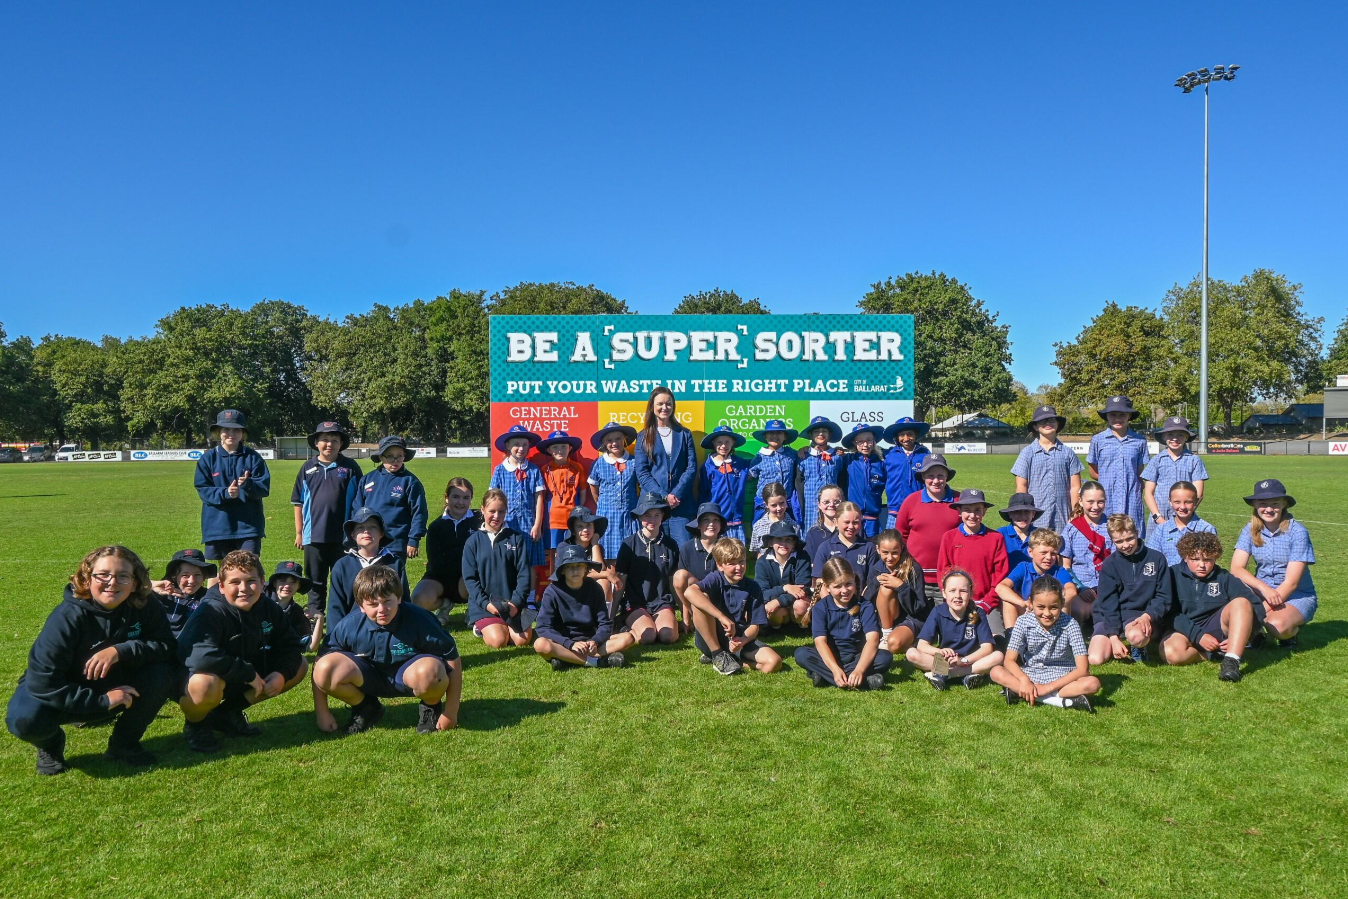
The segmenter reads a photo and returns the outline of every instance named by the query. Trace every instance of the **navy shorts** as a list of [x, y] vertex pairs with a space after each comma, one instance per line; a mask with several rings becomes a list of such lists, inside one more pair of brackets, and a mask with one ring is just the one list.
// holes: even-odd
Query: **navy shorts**
[[419, 654], [412, 657], [395, 669], [384, 669], [375, 665], [368, 660], [345, 652], [339, 653], [354, 662], [362, 674], [363, 684], [359, 689], [366, 695], [382, 698], [408, 697], [413, 695], [411, 688], [405, 683], [404, 678], [409, 667], [420, 660], [428, 658], [443, 662], [440, 657], [430, 654]]
[[905, 627], [911, 630], [915, 636], [920, 634], [925, 622], [909, 615], [901, 620], [896, 621], [894, 627]]
[[260, 554], [261, 538], [237, 538], [204, 543], [204, 554], [207, 560], [214, 561], [221, 561], [230, 551], [243, 550], [256, 554]]
[[566, 528], [553, 528], [548, 531], [549, 537], [549, 548], [555, 549], [570, 537], [570, 530]]
[[1199, 627], [1202, 634], [1209, 634], [1215, 637], [1219, 641], [1227, 639], [1227, 635], [1221, 624], [1221, 616], [1222, 610], [1218, 609], [1202, 620], [1194, 619], [1194, 623]]

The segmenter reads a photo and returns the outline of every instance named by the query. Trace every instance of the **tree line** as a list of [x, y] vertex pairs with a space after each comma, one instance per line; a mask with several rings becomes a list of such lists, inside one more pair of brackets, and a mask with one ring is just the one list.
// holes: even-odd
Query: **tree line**
[[[493, 293], [460, 290], [399, 306], [378, 305], [338, 321], [313, 315], [300, 305], [265, 299], [246, 309], [210, 304], [182, 307], [160, 319], [150, 336], [93, 340], [57, 335], [9, 340], [0, 325], [0, 435], [9, 440], [80, 442], [96, 448], [137, 440], [173, 446], [202, 445], [213, 413], [228, 406], [246, 411], [254, 441], [306, 433], [318, 419], [337, 419], [366, 441], [394, 432], [428, 442], [482, 442], [489, 425], [488, 319], [492, 314], [617, 315], [633, 313], [627, 302], [590, 284], [524, 282]], [[1030, 417], [1034, 395], [1012, 380], [1010, 329], [964, 284], [944, 273], [908, 273], [873, 284], [856, 305], [862, 313], [916, 316], [916, 405], [919, 410], [987, 411], [1019, 426]], [[1320, 321], [1303, 315], [1299, 286], [1261, 269], [1236, 284], [1212, 283], [1212, 393], [1229, 419], [1231, 404], [1318, 388], [1325, 366], [1348, 369], [1348, 318], [1335, 339], [1329, 363], [1320, 358]], [[1051, 394], [1063, 406], [1086, 408], [1115, 393], [1128, 393], [1141, 405], [1170, 408], [1197, 395], [1197, 283], [1167, 293], [1160, 312], [1109, 304], [1073, 342], [1054, 345], [1062, 382]], [[684, 296], [674, 314], [768, 314], [764, 303], [716, 288]]]

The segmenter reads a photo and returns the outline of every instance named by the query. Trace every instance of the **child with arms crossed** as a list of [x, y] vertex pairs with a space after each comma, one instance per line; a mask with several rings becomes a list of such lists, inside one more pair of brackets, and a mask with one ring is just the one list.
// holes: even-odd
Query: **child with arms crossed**
[[1167, 610], [1161, 587], [1167, 575], [1167, 560], [1158, 550], [1143, 546], [1134, 522], [1125, 515], [1109, 516], [1107, 526], [1116, 550], [1101, 567], [1093, 613], [1094, 633], [1089, 644], [1089, 660], [1091, 665], [1100, 665], [1111, 659], [1143, 662], [1146, 658], [1146, 648], [1160, 627]]
[[572, 666], [621, 667], [626, 663], [622, 651], [636, 643], [630, 632], [613, 634], [607, 601], [597, 582], [590, 576], [600, 568], [580, 546], [564, 545], [558, 549], [556, 557], [557, 569], [544, 593], [539, 611], [534, 649], [540, 655], [548, 659], [554, 670], [560, 671]]

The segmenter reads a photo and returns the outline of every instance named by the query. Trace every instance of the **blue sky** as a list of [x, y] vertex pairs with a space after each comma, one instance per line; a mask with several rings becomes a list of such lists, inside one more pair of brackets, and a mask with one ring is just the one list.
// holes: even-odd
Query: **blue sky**
[[327, 317], [464, 288], [493, 290], [525, 279], [594, 282], [642, 312], [667, 312], [683, 294], [721, 286], [785, 312], [849, 310], [872, 282], [910, 271], [942, 270], [964, 281], [1011, 326], [1016, 376], [1031, 386], [1056, 379], [1051, 343], [1070, 339], [1106, 301], [1156, 306], [1171, 285], [1201, 268], [1202, 98], [1171, 87], [1178, 74], [1206, 65], [1241, 63], [1240, 77], [1213, 89], [1212, 276], [1229, 279], [1269, 266], [1304, 284], [1306, 306], [1333, 330], [1348, 309], [1344, 156], [1348, 127], [1341, 73], [1348, 15], [1336, 4], [1159, 4], [1153, 5], [939, 4], [483, 4], [478, 9], [429, 4], [5, 4], [0, 28], [0, 318], [9, 334], [143, 334], [179, 304], [289, 299]]

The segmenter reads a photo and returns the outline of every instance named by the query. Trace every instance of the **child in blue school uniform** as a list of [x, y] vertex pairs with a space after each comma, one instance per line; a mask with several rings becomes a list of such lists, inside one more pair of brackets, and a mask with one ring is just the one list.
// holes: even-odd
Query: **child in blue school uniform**
[[803, 549], [803, 542], [791, 522], [776, 522], [764, 537], [765, 552], [755, 563], [755, 579], [762, 590], [769, 621], [776, 628], [794, 620], [798, 624], [806, 620], [813, 596], [812, 563]]
[[908, 552], [901, 534], [897, 529], [887, 528], [874, 541], [880, 564], [873, 567], [863, 589], [863, 597], [876, 605], [881, 627], [881, 647], [895, 654], [905, 653], [915, 642], [935, 604], [927, 597], [922, 569]]
[[246, 445], [247, 427], [244, 414], [238, 410], [228, 409], [220, 412], [211, 428], [212, 436], [219, 441], [218, 445], [205, 451], [197, 462], [194, 483], [202, 502], [201, 525], [206, 558], [217, 562], [233, 550], [241, 549], [258, 554], [265, 531], [265, 515], [263, 501], [270, 493], [270, 471], [258, 451]]
[[613, 633], [607, 600], [592, 576], [600, 569], [580, 546], [566, 545], [557, 549], [555, 571], [540, 603], [534, 649], [538, 654], [548, 659], [553, 669], [559, 671], [575, 666], [604, 667], [622, 667], [625, 663], [623, 651], [636, 642], [630, 632]]
[[896, 529], [898, 510], [908, 496], [923, 489], [923, 482], [916, 470], [931, 451], [929, 447], [919, 442], [930, 431], [930, 424], [905, 416], [900, 418], [883, 431], [883, 439], [892, 445], [884, 454], [886, 504], [887, 508], [887, 528]]
[[674, 593], [680, 603], [682, 616], [680, 625], [682, 634], [688, 634], [693, 626], [693, 610], [685, 595], [687, 587], [702, 580], [717, 568], [711, 550], [726, 530], [726, 520], [716, 503], [702, 503], [697, 510], [697, 517], [686, 526], [690, 538], [679, 545], [677, 566], [672, 579]]
[[997, 593], [1001, 601], [1003, 623], [1007, 633], [1012, 629], [1017, 618], [1027, 611], [1031, 587], [1040, 577], [1053, 576], [1063, 587], [1065, 601], [1069, 602], [1076, 597], [1076, 589], [1071, 571], [1061, 565], [1062, 536], [1049, 529], [1036, 527], [1026, 542], [1026, 550], [1029, 560], [1016, 566], [997, 587]]
[[[1277, 478], [1256, 482], [1254, 492], [1244, 499], [1252, 508], [1252, 518], [1241, 530], [1231, 562], [1231, 570], [1256, 596], [1256, 617], [1262, 617], [1264, 628], [1286, 648], [1296, 647], [1298, 630], [1314, 618], [1319, 601], [1309, 568], [1317, 561], [1308, 530], [1289, 513], [1296, 502]], [[1247, 568], [1252, 559], [1256, 565], [1252, 574]]]
[[700, 489], [700, 505], [714, 503], [725, 517], [724, 535], [744, 541], [743, 515], [750, 462], [733, 451], [746, 443], [746, 439], [727, 425], [719, 425], [701, 440], [702, 449], [710, 450], [703, 464]]
[[819, 516], [818, 504], [821, 490], [827, 486], [837, 484], [840, 450], [834, 445], [842, 439], [841, 427], [824, 416], [813, 417], [803, 432], [810, 444], [799, 452], [798, 471], [801, 482], [800, 500], [803, 516], [802, 526], [807, 532], [814, 527]]
[[679, 546], [664, 532], [664, 523], [670, 512], [668, 501], [658, 494], [645, 494], [630, 514], [640, 526], [634, 534], [625, 539], [619, 551], [616, 572], [622, 585], [615, 593], [613, 617], [616, 629], [630, 631], [638, 643], [674, 643], [682, 633], [676, 617], [673, 581], [679, 559]]
[[558, 549], [565, 546], [575, 546], [584, 550], [588, 558], [597, 566], [586, 575], [598, 583], [607, 601], [611, 602], [619, 581], [612, 566], [607, 565], [608, 560], [603, 551], [602, 540], [609, 526], [607, 519], [592, 512], [584, 506], [579, 506], [572, 510], [568, 519], [568, 536], [553, 549]]
[[872, 570], [881, 565], [875, 544], [864, 537], [861, 510], [853, 503], [843, 503], [840, 508], [838, 533], [820, 543], [819, 551], [811, 556], [812, 574], [815, 579], [815, 596], [822, 596], [827, 589], [823, 581], [823, 568], [828, 559], [838, 557], [845, 559], [856, 574], [862, 586], [868, 583]]
[[845, 689], [879, 690], [883, 688], [885, 674], [893, 664], [893, 655], [881, 646], [879, 617], [873, 603], [862, 598], [857, 576], [844, 559], [834, 557], [823, 568], [823, 577], [829, 595], [816, 603], [811, 616], [812, 645], [799, 647], [794, 654], [795, 661], [809, 676], [814, 686], [821, 687], [830, 685]]
[[812, 559], [816, 556], [819, 546], [837, 533], [839, 510], [844, 501], [842, 489], [836, 484], [827, 484], [820, 488], [817, 500], [817, 513], [814, 525], [808, 529], [804, 535], [806, 552]]
[[1031, 494], [1022, 492], [1013, 494], [1006, 508], [1002, 509], [999, 514], [1009, 524], [997, 529], [1005, 541], [1010, 569], [1014, 570], [1021, 562], [1029, 561], [1029, 557], [1025, 550], [1027, 540], [1034, 527], [1033, 521], [1042, 513]]
[[281, 608], [292, 631], [300, 641], [302, 647], [307, 651], [313, 643], [315, 632], [315, 622], [306, 615], [304, 607], [295, 601], [297, 596], [307, 594], [314, 588], [311, 579], [305, 577], [302, 564], [294, 561], [283, 561], [278, 563], [274, 572], [267, 582], [264, 595], [272, 600]]
[[1094, 713], [1088, 697], [1102, 689], [1099, 679], [1089, 673], [1088, 651], [1080, 626], [1071, 616], [1064, 614], [1064, 599], [1060, 582], [1052, 577], [1044, 576], [1035, 581], [1028, 594], [1029, 613], [1020, 617], [1010, 634], [1003, 663], [990, 672], [993, 681], [1001, 686], [1008, 706], [1024, 700], [1031, 705], [1039, 704]]
[[761, 590], [756, 582], [747, 578], [747, 551], [741, 542], [732, 538], [722, 538], [712, 547], [717, 570], [699, 582], [689, 586], [686, 593], [694, 609], [695, 643], [702, 655], [702, 660], [711, 664], [717, 673], [728, 676], [740, 673], [746, 663], [763, 674], [780, 670], [782, 661], [778, 653], [757, 639], [768, 624]]
[[481, 510], [483, 521], [482, 528], [470, 536], [465, 546], [463, 560], [463, 576], [468, 593], [467, 624], [492, 649], [529, 645], [532, 641], [536, 609], [530, 584], [531, 569], [526, 537], [507, 523], [508, 509], [507, 496], [501, 489], [491, 488], [484, 495]]
[[1100, 484], [1090, 480], [1082, 485], [1079, 502], [1073, 510], [1073, 516], [1061, 532], [1063, 565], [1071, 570], [1079, 586], [1076, 597], [1068, 603], [1068, 612], [1080, 622], [1089, 621], [1099, 579], [1100, 567], [1113, 551], [1114, 547], [1106, 526], [1107, 496]]
[[1168, 417], [1155, 433], [1164, 448], [1148, 461], [1141, 474], [1144, 488], [1144, 501], [1150, 513], [1153, 527], [1161, 525], [1172, 517], [1169, 499], [1171, 487], [1178, 482], [1187, 482], [1195, 486], [1196, 504], [1201, 504], [1205, 482], [1209, 476], [1202, 458], [1188, 449], [1188, 442], [1197, 436], [1190, 428], [1188, 420], [1181, 416]]
[[307, 611], [314, 619], [326, 609], [327, 585], [330, 571], [345, 551], [343, 540], [343, 525], [356, 504], [355, 498], [363, 472], [356, 462], [342, 453], [349, 444], [349, 436], [341, 425], [331, 420], [319, 424], [306, 439], [314, 454], [300, 466], [292, 489], [291, 503], [294, 510], [295, 546], [303, 549], [303, 560], [313, 584], [308, 596]]
[[973, 578], [960, 568], [951, 568], [941, 575], [941, 589], [944, 603], [936, 608], [927, 619], [918, 637], [917, 644], [907, 650], [906, 659], [924, 673], [929, 683], [938, 690], [947, 690], [949, 676], [960, 678], [966, 689], [973, 689], [986, 683], [989, 672], [1002, 662], [1003, 654], [995, 648], [993, 636], [984, 617], [973, 602]]
[[1214, 526], [1196, 515], [1197, 499], [1197, 487], [1186, 481], [1178, 481], [1171, 485], [1168, 496], [1169, 518], [1148, 530], [1145, 542], [1147, 546], [1162, 553], [1169, 565], [1179, 565], [1180, 561], [1177, 547], [1179, 540], [1188, 532], [1217, 533]]
[[1145, 536], [1147, 520], [1143, 499], [1141, 475], [1149, 460], [1146, 439], [1131, 428], [1130, 423], [1140, 415], [1126, 396], [1114, 396], [1107, 401], [1104, 409], [1098, 411], [1099, 416], [1107, 422], [1108, 428], [1092, 436], [1087, 456], [1091, 478], [1101, 483], [1106, 493], [1105, 514], [1127, 514], [1138, 524], [1140, 532]]
[[762, 429], [752, 433], [754, 439], [764, 444], [750, 464], [749, 475], [757, 480], [752, 520], [755, 524], [767, 513], [763, 495], [764, 488], [773, 483], [780, 483], [786, 493], [788, 512], [797, 523], [802, 517], [796, 486], [797, 455], [788, 447], [799, 435], [798, 431], [789, 427], [785, 421], [776, 419], [766, 421]]
[[498, 450], [507, 453], [506, 457], [492, 472], [488, 488], [502, 491], [507, 499], [506, 524], [526, 540], [526, 561], [530, 567], [529, 586], [531, 593], [536, 591], [539, 576], [534, 569], [546, 565], [545, 502], [547, 490], [541, 470], [528, 459], [529, 451], [540, 442], [541, 438], [518, 423], [496, 437], [494, 444]]
[[883, 434], [883, 429], [876, 425], [858, 424], [841, 441], [847, 451], [839, 458], [838, 483], [843, 490], [846, 501], [853, 503], [861, 509], [864, 535], [869, 539], [879, 532], [887, 476], [883, 457], [876, 448], [877, 441]]
[[1160, 591], [1168, 567], [1164, 555], [1157, 550], [1143, 545], [1134, 522], [1126, 515], [1109, 516], [1107, 527], [1115, 549], [1101, 567], [1093, 613], [1093, 635], [1088, 646], [1089, 664], [1100, 665], [1112, 659], [1137, 663], [1146, 661], [1146, 647], [1159, 632], [1168, 609]]
[[207, 561], [203, 552], [196, 549], [184, 549], [174, 553], [166, 568], [163, 579], [153, 584], [154, 594], [164, 610], [174, 637], [179, 635], [187, 619], [208, 592], [207, 579], [216, 577], [218, 566]]
[[1020, 452], [1010, 472], [1015, 476], [1015, 492], [1030, 494], [1041, 511], [1033, 526], [1058, 531], [1067, 524], [1073, 507], [1079, 499], [1082, 465], [1074, 452], [1061, 442], [1059, 435], [1067, 420], [1058, 414], [1053, 406], [1045, 405], [1036, 409], [1027, 429], [1034, 438]]
[[315, 661], [313, 680], [316, 688], [352, 707], [345, 734], [352, 735], [369, 730], [384, 716], [384, 708], [379, 698], [414, 697], [420, 701], [416, 732], [423, 735], [456, 728], [462, 681], [462, 665], [454, 639], [442, 629], [432, 613], [406, 601], [397, 574], [385, 566], [364, 569], [356, 578], [353, 591], [357, 611], [343, 619], [333, 630], [328, 652]]
[[591, 466], [588, 482], [593, 486], [596, 500], [596, 514], [605, 518], [609, 523], [601, 538], [606, 570], [611, 573], [623, 540], [634, 531], [635, 525], [629, 514], [637, 502], [639, 487], [632, 459], [627, 453], [627, 448], [637, 437], [636, 429], [611, 422], [591, 436], [590, 441], [593, 448], [601, 453]]
[[354, 507], [372, 509], [380, 515], [388, 539], [385, 550], [404, 558], [416, 558], [420, 541], [426, 535], [428, 515], [425, 491], [421, 481], [404, 466], [415, 454], [415, 450], [409, 448], [402, 437], [391, 435], [381, 439], [376, 452], [370, 457], [377, 467], [360, 478], [353, 501]]

